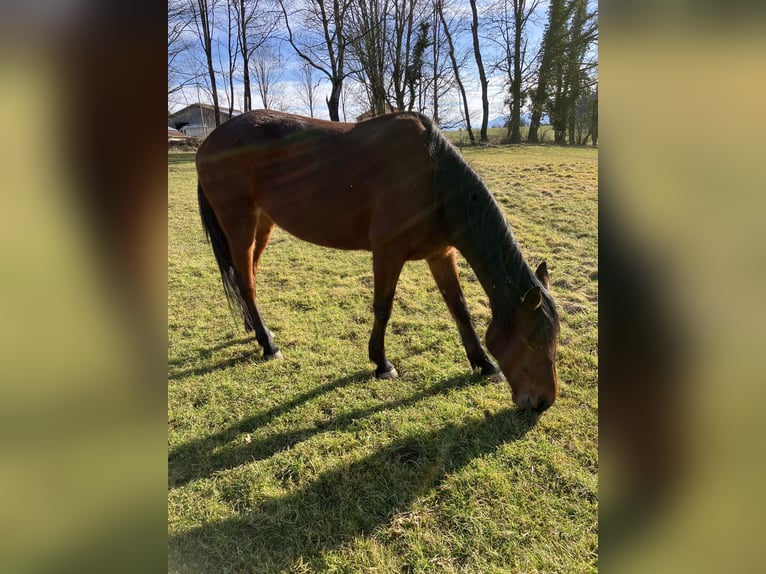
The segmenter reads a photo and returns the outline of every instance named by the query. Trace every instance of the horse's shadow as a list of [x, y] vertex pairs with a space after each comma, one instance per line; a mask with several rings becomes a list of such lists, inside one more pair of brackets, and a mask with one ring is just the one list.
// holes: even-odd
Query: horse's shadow
[[321, 395], [369, 377], [367, 372], [356, 373], [318, 386], [270, 409], [240, 421], [217, 433], [189, 442], [170, 451], [168, 457], [168, 488], [181, 486], [192, 480], [209, 477], [216, 472], [255, 460], [265, 459], [277, 452], [293, 445], [324, 429], [326, 425], [317, 424], [269, 436], [264, 439], [244, 443], [241, 439], [244, 434], [251, 433], [268, 424], [274, 419]]
[[369, 534], [392, 519], [395, 514], [405, 510], [420, 496], [441, 484], [443, 480], [478, 457], [491, 452], [504, 443], [521, 439], [537, 420], [536, 416], [512, 408], [460, 425], [449, 424], [437, 430], [401, 439], [360, 460], [325, 473], [306, 487], [288, 495], [272, 497], [240, 506], [238, 517], [208, 523], [171, 538], [169, 542], [169, 561], [173, 568], [215, 572], [224, 562], [230, 571], [267, 572], [287, 570], [299, 559], [320, 571], [324, 569], [323, 556], [325, 552], [349, 542], [356, 536]]
[[292, 399], [254, 416], [240, 421], [217, 433], [189, 442], [170, 451], [168, 458], [168, 487], [174, 488], [195, 480], [209, 477], [217, 472], [256, 460], [264, 460], [279, 452], [307, 439], [320, 432], [343, 429], [361, 419], [382, 411], [411, 406], [426, 398], [468, 385], [486, 383], [484, 379], [474, 374], [459, 376], [435, 384], [406, 398], [381, 404], [368, 408], [345, 411], [328, 420], [315, 421], [289, 431], [270, 434], [262, 438], [249, 438], [249, 443], [243, 440], [245, 435], [256, 431], [278, 417], [321, 395], [354, 383], [362, 382], [370, 377], [369, 371], [361, 371], [318, 386]]
[[[227, 339], [215, 345], [193, 350], [195, 356], [191, 358], [187, 357], [176, 359], [168, 360], [168, 380], [181, 380], [191, 376], [205, 375], [216, 371], [225, 369], [239, 363], [254, 362], [258, 361], [256, 350], [252, 347], [253, 337]], [[192, 363], [197, 364], [212, 358], [215, 352], [234, 347], [247, 345], [247, 349], [224, 361], [215, 364], [181, 369], [180, 366]]]

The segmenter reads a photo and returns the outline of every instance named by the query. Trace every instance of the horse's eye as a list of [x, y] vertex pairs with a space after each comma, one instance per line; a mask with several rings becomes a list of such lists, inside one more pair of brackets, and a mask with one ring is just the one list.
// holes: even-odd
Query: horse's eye
[[545, 342], [545, 330], [543, 325], [537, 325], [528, 336], [527, 343], [528, 347], [533, 350], [538, 350], [542, 347]]

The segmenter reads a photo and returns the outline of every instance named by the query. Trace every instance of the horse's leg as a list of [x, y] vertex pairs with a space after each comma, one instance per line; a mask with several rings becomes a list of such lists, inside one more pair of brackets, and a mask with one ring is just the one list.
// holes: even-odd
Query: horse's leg
[[498, 368], [490, 359], [487, 353], [482, 346], [472, 323], [471, 317], [460, 285], [455, 250], [451, 249], [447, 252], [427, 259], [431, 272], [452, 316], [456, 322], [461, 339], [472, 368], [480, 371], [482, 375], [493, 375], [499, 372]]
[[[259, 210], [255, 235], [255, 244], [252, 257], [253, 288], [252, 293], [253, 305], [257, 310], [257, 274], [261, 257], [268, 244], [275, 223], [264, 212]], [[270, 332], [258, 314], [261, 327], [265, 334], [262, 339], [258, 337], [256, 329], [256, 335], [257, 339], [264, 349], [264, 357], [266, 360], [281, 359], [282, 355], [274, 343]]]
[[255, 246], [253, 256], [253, 268], [254, 282], [257, 275], [260, 259], [268, 243], [275, 224], [262, 210], [259, 213], [255, 236]]
[[382, 379], [399, 377], [397, 371], [386, 357], [385, 352], [385, 330], [391, 314], [393, 299], [397, 282], [404, 263], [404, 258], [394, 257], [382, 251], [373, 252], [374, 292], [373, 307], [374, 321], [368, 347], [370, 360], [376, 364], [375, 376]]
[[220, 214], [227, 236], [232, 261], [236, 274], [237, 286], [249, 316], [245, 318], [245, 327], [248, 331], [253, 330], [257, 341], [263, 349], [265, 359], [281, 358], [281, 354], [273, 341], [270, 331], [266, 328], [256, 302], [256, 296], [254, 268], [256, 249], [256, 238], [259, 221], [259, 209], [247, 216], [242, 215], [248, 211], [244, 206], [236, 206], [229, 214], [225, 212]]

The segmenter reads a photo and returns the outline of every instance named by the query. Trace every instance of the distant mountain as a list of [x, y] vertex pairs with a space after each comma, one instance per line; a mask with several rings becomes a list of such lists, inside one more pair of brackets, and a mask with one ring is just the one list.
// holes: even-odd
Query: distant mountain
[[[489, 120], [488, 127], [493, 128], [500, 128], [505, 127], [507, 122], [509, 118], [506, 116], [498, 116], [493, 119]], [[521, 115], [521, 126], [529, 125], [530, 116], [526, 113], [522, 112]]]

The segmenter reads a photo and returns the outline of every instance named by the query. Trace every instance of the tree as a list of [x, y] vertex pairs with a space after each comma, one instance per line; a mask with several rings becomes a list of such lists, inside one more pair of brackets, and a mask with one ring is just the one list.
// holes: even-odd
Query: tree
[[594, 14], [587, 14], [587, 0], [572, 0], [572, 6], [573, 16], [571, 21], [567, 54], [567, 72], [566, 76], [567, 88], [565, 103], [566, 109], [564, 117], [567, 123], [570, 145], [575, 143], [576, 114], [575, 109], [578, 101], [582, 93], [590, 89], [591, 80], [588, 74], [587, 67], [583, 67], [585, 56], [590, 44], [594, 40], [596, 31]]
[[394, 0], [394, 11], [392, 27], [392, 36], [390, 49], [392, 62], [391, 69], [391, 82], [393, 90], [393, 97], [394, 107], [399, 110], [412, 109], [414, 95], [411, 94], [409, 104], [405, 104], [405, 94], [413, 82], [408, 82], [409, 64], [414, 21], [415, 6], [418, 0]]
[[[349, 44], [346, 27], [346, 20], [351, 0], [304, 0], [288, 14], [284, 0], [279, 0], [288, 36], [288, 40], [297, 55], [327, 77], [331, 85], [331, 95], [326, 101], [331, 121], [339, 121], [339, 106], [343, 84], [349, 73], [346, 69], [346, 55]], [[290, 21], [298, 22], [306, 32], [300, 36], [294, 35]]]
[[568, 140], [570, 144], [576, 143], [576, 107], [578, 99], [582, 92], [589, 87], [590, 81], [589, 70], [592, 65], [584, 61], [591, 43], [595, 41], [597, 28], [595, 19], [596, 13], [591, 14], [587, 13], [587, 0], [570, 0], [567, 9], [570, 19], [566, 29], [566, 34], [561, 55], [552, 68], [554, 73], [548, 108], [557, 144], [564, 144]]
[[494, 66], [507, 74], [509, 91], [506, 102], [510, 109], [510, 115], [508, 125], [508, 134], [510, 143], [521, 143], [521, 106], [528, 92], [529, 70], [529, 63], [526, 56], [527, 50], [526, 28], [530, 19], [539, 5], [541, 0], [500, 0], [493, 6], [491, 27], [494, 32], [491, 37], [499, 49], [500, 57]]
[[598, 84], [596, 83], [594, 90], [592, 102], [591, 120], [591, 124], [589, 132], [593, 145], [596, 146], [598, 142]]
[[590, 48], [597, 40], [597, 10], [591, 13], [587, 12], [587, 0], [552, 0], [549, 12], [549, 18], [543, 41], [538, 87], [532, 94], [533, 105], [532, 122], [530, 128], [529, 141], [536, 141], [536, 134], [542, 113], [548, 113], [552, 123], [556, 144], [576, 143], [576, 108], [579, 97], [583, 90], [590, 87], [589, 71], [597, 66], [597, 62], [587, 62], [586, 58]]
[[238, 0], [239, 9], [237, 22], [238, 24], [238, 46], [242, 57], [243, 67], [243, 113], [252, 110], [252, 96], [249, 67], [251, 53], [248, 44], [248, 36], [247, 31], [248, 25], [252, 18], [254, 11], [247, 12], [247, 4], [245, 0]]
[[530, 125], [527, 143], [538, 143], [538, 132], [541, 120], [548, 104], [550, 79], [557, 76], [556, 70], [561, 67], [566, 39], [568, 14], [566, 0], [551, 0], [548, 13], [548, 20], [543, 37], [540, 55], [540, 61], [537, 85], [535, 89], [530, 91], [531, 105], [531, 114]]
[[192, 12], [198, 35], [205, 56], [208, 76], [210, 81], [210, 87], [212, 95], [216, 128], [221, 122], [216, 80], [216, 74], [213, 62], [212, 21], [216, 0], [191, 0]]
[[[224, 85], [228, 87], [228, 97], [229, 103], [228, 116], [232, 117], [234, 108], [235, 94], [235, 81], [234, 77], [237, 66], [239, 52], [238, 47], [239, 35], [237, 30], [239, 21], [236, 0], [226, 0], [226, 6], [227, 26], [225, 30], [225, 35], [227, 42], [228, 65], [226, 72], [222, 73]], [[220, 67], [223, 71], [223, 66]]]
[[298, 71], [298, 78], [300, 86], [300, 95], [303, 102], [309, 110], [310, 117], [314, 117], [315, 102], [317, 89], [320, 84], [320, 80], [315, 78], [314, 69], [309, 63], [304, 61]]
[[449, 55], [453, 70], [455, 81], [458, 87], [463, 105], [463, 111], [466, 123], [467, 130], [471, 144], [475, 143], [475, 137], [471, 126], [468, 102], [465, 89], [462, 81], [456, 56], [454, 44], [450, 30], [450, 26], [447, 22], [444, 15], [444, 0], [435, 0], [435, 8], [438, 13], [440, 21], [441, 21], [449, 49]]
[[252, 107], [252, 90], [250, 74], [250, 62], [252, 54], [272, 38], [279, 21], [279, 14], [271, 9], [268, 0], [234, 0], [237, 4], [237, 44], [242, 61], [243, 83], [243, 111], [250, 111]]
[[390, 107], [387, 96], [386, 81], [388, 46], [388, 22], [386, 15], [389, 9], [389, 0], [357, 0], [352, 3], [353, 9], [349, 11], [349, 21], [352, 37], [350, 44], [353, 49], [353, 55], [357, 64], [357, 75], [360, 82], [367, 90], [371, 114], [375, 116], [385, 113]]
[[173, 95], [188, 85], [193, 84], [198, 78], [197, 74], [189, 71], [189, 66], [186, 58], [192, 43], [187, 36], [193, 21], [193, 14], [188, 0], [170, 0], [168, 4], [168, 77], [168, 96]]
[[476, 0], [470, 0], [472, 15], [472, 21], [471, 28], [474, 54], [478, 71], [482, 97], [482, 122], [480, 132], [480, 142], [487, 142], [487, 131], [489, 116], [488, 83], [481, 54], [478, 34], [479, 24], [476, 4]]
[[421, 21], [414, 48], [412, 52], [411, 62], [406, 67], [404, 81], [409, 93], [409, 101], [407, 105], [407, 110], [412, 111], [416, 98], [416, 88], [420, 87], [423, 75], [424, 57], [426, 49], [430, 46], [432, 42], [430, 38], [430, 23], [427, 21]]
[[590, 87], [586, 87], [579, 95], [576, 102], [574, 112], [574, 127], [575, 133], [574, 141], [569, 142], [578, 145], [583, 145], [587, 143], [588, 139], [593, 137], [593, 129], [594, 121], [593, 114], [597, 112], [597, 106], [595, 103], [597, 99], [597, 89]]
[[273, 109], [278, 107], [280, 98], [275, 86], [284, 65], [281, 55], [269, 45], [264, 45], [253, 54], [252, 63], [252, 74], [257, 87], [258, 92], [261, 98], [263, 108], [268, 109]]
[[423, 71], [426, 63], [427, 49], [431, 44], [431, 28], [429, 6], [420, 0], [356, 0], [350, 13], [353, 55], [359, 81], [367, 90], [370, 115], [378, 115], [394, 109], [410, 110], [423, 101]]

